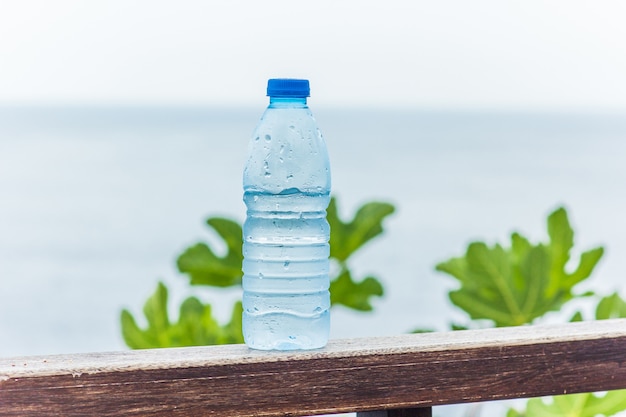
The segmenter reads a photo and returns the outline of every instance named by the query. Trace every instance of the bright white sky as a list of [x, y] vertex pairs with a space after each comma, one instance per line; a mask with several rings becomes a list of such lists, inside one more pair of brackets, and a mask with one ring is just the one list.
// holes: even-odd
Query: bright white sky
[[1, 0], [0, 5], [0, 103], [155, 104], [193, 104], [260, 105], [267, 78], [278, 76], [310, 78], [316, 103], [344, 105], [419, 106], [429, 108], [477, 108], [626, 110], [626, 1], [531, 0], [517, 1], [491, 0], [404, 0], [321, 0], [309, 1], [287, 0], [175, 0]]

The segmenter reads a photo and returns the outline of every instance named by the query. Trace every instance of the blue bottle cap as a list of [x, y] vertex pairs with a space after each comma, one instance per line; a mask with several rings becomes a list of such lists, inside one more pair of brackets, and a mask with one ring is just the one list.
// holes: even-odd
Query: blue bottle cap
[[309, 81], [304, 79], [269, 79], [267, 86], [267, 96], [274, 97], [289, 97], [302, 98], [310, 96], [310, 92]]

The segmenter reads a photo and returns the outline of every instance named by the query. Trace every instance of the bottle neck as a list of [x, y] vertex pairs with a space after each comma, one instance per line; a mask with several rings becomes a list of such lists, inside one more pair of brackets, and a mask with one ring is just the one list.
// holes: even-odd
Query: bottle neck
[[271, 108], [307, 108], [307, 97], [270, 97], [270, 101], [269, 106]]

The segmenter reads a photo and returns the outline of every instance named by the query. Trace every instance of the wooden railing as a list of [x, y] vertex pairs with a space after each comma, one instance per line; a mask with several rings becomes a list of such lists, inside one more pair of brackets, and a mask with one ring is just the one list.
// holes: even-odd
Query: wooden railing
[[552, 326], [535, 326], [331, 341], [325, 349], [290, 353], [253, 351], [242, 345], [132, 351], [114, 353], [65, 355], [0, 359], [0, 416], [303, 416], [357, 411], [360, 416], [429, 416], [432, 406], [571, 393], [602, 391], [626, 388], [626, 320], [621, 319]]

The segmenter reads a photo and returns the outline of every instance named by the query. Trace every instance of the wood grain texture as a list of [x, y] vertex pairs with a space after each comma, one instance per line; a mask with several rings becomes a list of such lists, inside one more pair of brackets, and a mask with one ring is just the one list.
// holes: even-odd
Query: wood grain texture
[[65, 355], [0, 359], [0, 416], [89, 416], [301, 416], [330, 413], [403, 409], [458, 403], [626, 388], [626, 320], [621, 319], [554, 326], [535, 326], [332, 341], [325, 349], [301, 352], [269, 352], [253, 351], [242, 345], [135, 351], [95, 354]]
[[395, 409], [390, 410], [378, 411], [374, 411], [358, 412], [355, 417], [432, 417], [432, 407], [423, 407], [421, 408]]

